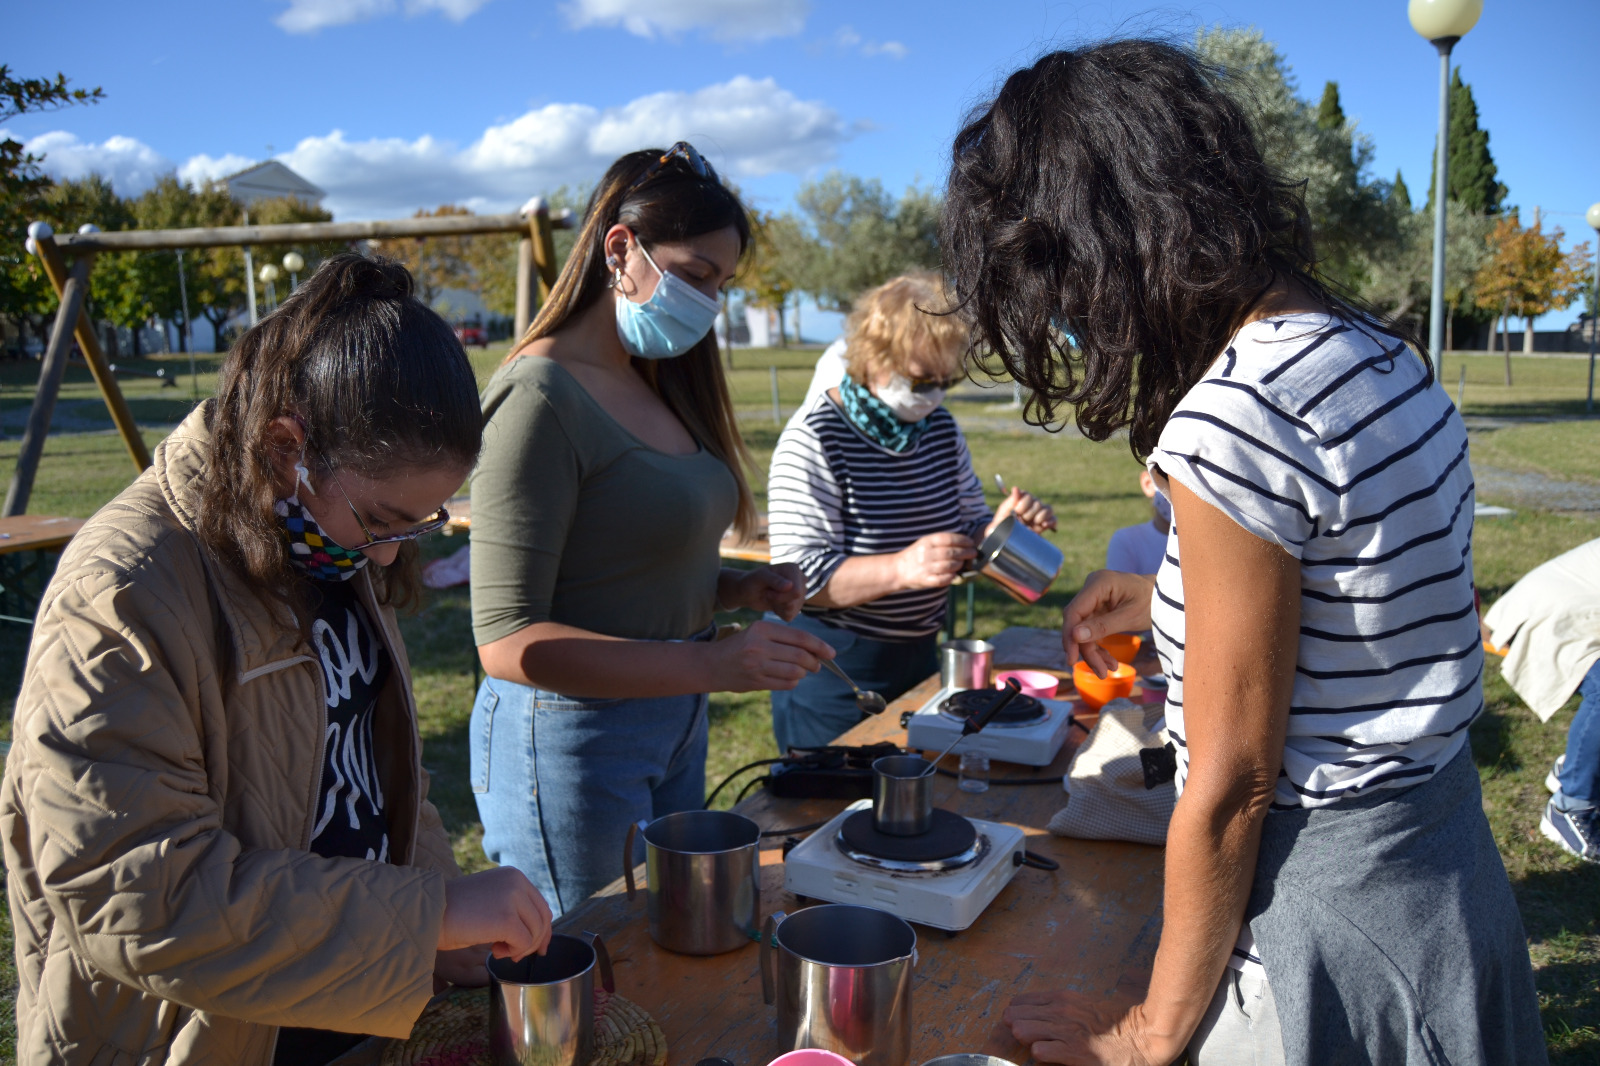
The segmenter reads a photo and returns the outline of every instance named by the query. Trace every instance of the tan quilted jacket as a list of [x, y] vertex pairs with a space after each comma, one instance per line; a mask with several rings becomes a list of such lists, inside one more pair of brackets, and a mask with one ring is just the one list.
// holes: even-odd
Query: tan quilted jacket
[[20, 987], [17, 1000], [19, 1064], [270, 1064], [279, 1026], [305, 1026], [404, 1038], [429, 998], [447, 879], [458, 873], [436, 810], [428, 802], [408, 664], [391, 609], [377, 607], [367, 572], [355, 578], [396, 666], [380, 698], [375, 746], [390, 807], [393, 864], [316, 857], [307, 850], [321, 772], [325, 713], [321, 668], [286, 617], [202, 552], [196, 536], [196, 487], [209, 455], [209, 435], [198, 410], [157, 448], [154, 465], [89, 521], [67, 549], [45, 596], [30, 648], [0, 798], [0, 817]]

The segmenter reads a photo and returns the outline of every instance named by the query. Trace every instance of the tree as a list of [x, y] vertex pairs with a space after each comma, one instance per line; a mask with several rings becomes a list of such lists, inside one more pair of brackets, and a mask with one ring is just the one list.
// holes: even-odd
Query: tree
[[1336, 131], [1343, 130], [1347, 122], [1345, 114], [1342, 109], [1337, 82], [1330, 80], [1325, 83], [1324, 92], [1319, 103], [1316, 120], [1318, 127], [1325, 130]]
[[[410, 237], [392, 238], [373, 243], [381, 253], [405, 266], [413, 276], [417, 293], [423, 303], [431, 306], [444, 289], [470, 287], [473, 280], [468, 246], [474, 238], [467, 236]], [[413, 217], [426, 218], [472, 215], [470, 209], [454, 205], [442, 205], [434, 210], [418, 209]]]
[[[1398, 181], [1389, 201], [1397, 215], [1397, 234], [1393, 241], [1372, 258], [1361, 295], [1374, 306], [1397, 318], [1410, 318], [1419, 322], [1431, 299], [1433, 240], [1433, 217], [1430, 211], [1412, 211], [1402, 183]], [[1456, 316], [1476, 308], [1475, 283], [1487, 253], [1486, 241], [1494, 220], [1473, 214], [1457, 201], [1447, 202], [1445, 301], [1450, 313], [1446, 321], [1446, 349], [1453, 348], [1453, 323]]]
[[[242, 251], [234, 246], [196, 250], [186, 253], [187, 282], [191, 304], [212, 326], [215, 346], [219, 349], [225, 347], [224, 330], [228, 321], [245, 310], [247, 305]], [[237, 225], [241, 223], [241, 210], [224, 185], [208, 181], [192, 189], [193, 195], [186, 208], [189, 213], [185, 225], [196, 227], [217, 227]]]
[[748, 257], [737, 279], [738, 287], [745, 297], [746, 307], [777, 310], [780, 344], [786, 348], [788, 342], [784, 318], [789, 299], [800, 287], [791, 269], [802, 260], [796, 250], [803, 248], [805, 242], [797, 221], [791, 216], [751, 210], [752, 242]]
[[[144, 257], [137, 253], [104, 253], [97, 255], [90, 278], [87, 308], [90, 318], [109, 324], [113, 328], [104, 339], [109, 358], [118, 357], [117, 327], [132, 330], [135, 356], [141, 354], [139, 330], [154, 312], [147, 292], [149, 281], [141, 269]], [[111, 182], [96, 172], [83, 178], [54, 183], [40, 199], [45, 218], [59, 232], [72, 232], [90, 223], [109, 233], [136, 227], [132, 205], [117, 194]]]
[[[1487, 311], [1525, 317], [1524, 352], [1533, 351], [1532, 320], [1540, 314], [1569, 307], [1579, 296], [1584, 285], [1589, 258], [1589, 246], [1586, 242], [1563, 254], [1559, 243], [1564, 234], [1560, 227], [1545, 235], [1537, 212], [1533, 226], [1524, 229], [1515, 208], [1496, 222], [1488, 238], [1488, 255], [1474, 281], [1476, 302]], [[1506, 384], [1511, 385], [1511, 366], [1507, 344], [1505, 368]]]
[[1412, 211], [1412, 203], [1408, 188], [1403, 178], [1403, 174], [1398, 170], [1390, 191], [1390, 201], [1398, 211], [1408, 214]]
[[[24, 251], [22, 237], [28, 223], [45, 215], [40, 200], [52, 183], [39, 167], [42, 157], [30, 155], [14, 138], [0, 138], [0, 316], [12, 319], [24, 332], [30, 327], [43, 339], [44, 322], [53, 311], [55, 296], [35, 258]], [[102, 89], [73, 89], [63, 73], [50, 78], [16, 78], [8, 65], [0, 64], [0, 124], [25, 113], [39, 113], [76, 105], [99, 103], [104, 96]]]
[[[476, 235], [466, 241], [464, 256], [473, 288], [491, 313], [508, 318], [515, 316], [516, 273], [519, 233]], [[571, 210], [575, 221], [574, 228], [555, 230], [553, 234], [557, 273], [563, 268], [576, 239], [577, 227], [589, 194], [588, 188], [563, 186], [543, 196], [552, 217]]]
[[825, 309], [848, 312], [858, 294], [907, 270], [936, 268], [940, 261], [938, 226], [941, 204], [938, 194], [913, 186], [897, 201], [877, 181], [834, 172], [801, 186], [795, 197], [799, 211], [792, 223], [772, 230], [776, 253], [784, 261], [784, 271], [799, 291], [807, 292]]
[[1366, 175], [1374, 151], [1370, 140], [1343, 116], [1335, 83], [1325, 87], [1322, 106], [1315, 108], [1297, 96], [1293, 73], [1281, 53], [1256, 30], [1215, 28], [1199, 32], [1194, 46], [1204, 60], [1223, 72], [1223, 89], [1233, 96], [1250, 119], [1267, 163], [1283, 178], [1304, 183], [1304, 200], [1311, 220], [1322, 272], [1345, 289], [1360, 290], [1375, 254], [1395, 241], [1397, 218], [1388, 206], [1388, 187]]
[[[1470, 86], [1462, 81], [1460, 67], [1453, 71], [1450, 93], [1448, 199], [1459, 201], [1475, 214], [1498, 214], [1508, 190], [1497, 179], [1497, 168], [1489, 149], [1489, 133], [1479, 127], [1477, 107]], [[1432, 209], [1434, 190], [1437, 180], [1436, 152], [1429, 184], [1428, 209]]]

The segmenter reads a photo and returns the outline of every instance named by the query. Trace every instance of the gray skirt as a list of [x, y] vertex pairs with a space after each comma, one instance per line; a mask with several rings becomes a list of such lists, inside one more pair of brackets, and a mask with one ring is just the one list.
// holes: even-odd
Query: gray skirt
[[1260, 949], [1279, 1015], [1286, 1058], [1292, 1064], [1542, 1064], [1547, 1056], [1523, 925], [1482, 806], [1479, 779], [1468, 749], [1464, 749], [1432, 779], [1408, 789], [1380, 790], [1328, 808], [1272, 813], [1266, 820], [1247, 919]]

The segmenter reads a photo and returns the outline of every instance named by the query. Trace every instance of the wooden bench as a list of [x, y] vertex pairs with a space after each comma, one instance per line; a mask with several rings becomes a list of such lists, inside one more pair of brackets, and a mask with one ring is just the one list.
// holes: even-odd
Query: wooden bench
[[31, 626], [44, 588], [54, 570], [54, 561], [47, 556], [61, 551], [86, 522], [82, 519], [33, 515], [0, 518], [0, 621]]

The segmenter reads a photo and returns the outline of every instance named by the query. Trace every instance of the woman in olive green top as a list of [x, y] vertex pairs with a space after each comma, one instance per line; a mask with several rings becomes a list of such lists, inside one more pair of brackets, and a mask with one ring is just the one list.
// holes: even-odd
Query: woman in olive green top
[[538, 318], [484, 391], [485, 445], [473, 480], [472, 587], [474, 631], [485, 673], [471, 722], [471, 771], [489, 859], [524, 871], [559, 915], [612, 880], [629, 823], [703, 806], [707, 692], [791, 688], [833, 653], [823, 641], [789, 626], [761, 621], [727, 640], [711, 641], [714, 610], [746, 607], [792, 619], [802, 604], [805, 583], [793, 565], [742, 571], [721, 569], [717, 544], [730, 525], [748, 533], [757, 518], [741, 464], [745, 460], [712, 331], [719, 290], [733, 275], [750, 237], [745, 209], [692, 147], [682, 142], [671, 150], [629, 153], [611, 166], [593, 197], [572, 254]]

